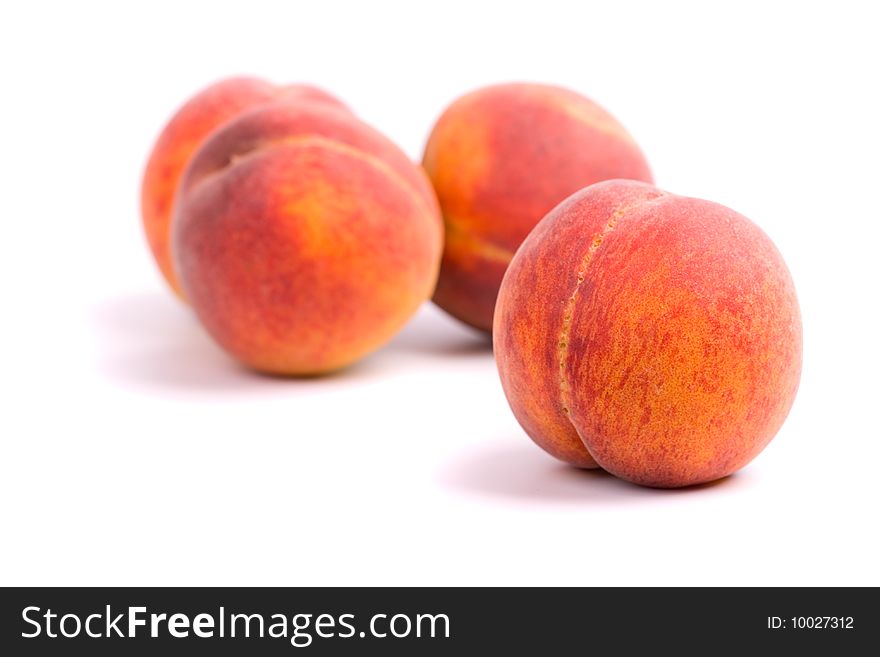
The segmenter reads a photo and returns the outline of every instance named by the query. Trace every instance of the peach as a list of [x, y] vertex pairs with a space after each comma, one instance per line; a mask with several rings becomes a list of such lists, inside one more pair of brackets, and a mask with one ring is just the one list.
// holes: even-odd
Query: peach
[[621, 478], [652, 487], [679, 487], [711, 481], [731, 474], [751, 461], [778, 432], [793, 402], [801, 373], [802, 337], [799, 309], [791, 276], [774, 244], [755, 224], [730, 209], [708, 201], [677, 196], [639, 182], [618, 180], [595, 184], [568, 197], [540, 222], [515, 255], [501, 285], [494, 321], [494, 348], [503, 388], [515, 415], [529, 436], [551, 455], [582, 468], [599, 466]]
[[229, 120], [247, 109], [272, 100], [283, 99], [293, 102], [316, 102], [340, 108], [345, 107], [337, 99], [320, 89], [306, 85], [277, 86], [256, 78], [236, 77], [222, 80], [204, 89], [188, 100], [172, 117], [159, 135], [148, 160], [143, 178], [141, 197], [142, 220], [149, 245], [161, 272], [171, 287], [179, 294], [180, 290], [172, 265], [170, 251], [170, 225], [174, 199], [184, 169], [198, 148], [212, 132]]
[[457, 99], [439, 118], [427, 142], [423, 162], [437, 192], [446, 228], [446, 243], [434, 302], [453, 316], [480, 329], [491, 332], [494, 305], [504, 271], [521, 242], [543, 216], [566, 197], [587, 185], [610, 178], [628, 178], [652, 182], [651, 172], [641, 150], [620, 123], [596, 103], [572, 91], [558, 87], [535, 84], [506, 84], [483, 88]]
[[172, 225], [172, 253], [181, 285], [202, 324], [224, 349], [241, 362], [259, 371], [287, 375], [319, 374], [347, 366], [387, 342], [434, 291], [442, 248], [442, 223], [432, 189], [423, 172], [388, 140], [343, 110], [272, 103], [243, 114], [216, 131], [198, 151], [184, 175]]

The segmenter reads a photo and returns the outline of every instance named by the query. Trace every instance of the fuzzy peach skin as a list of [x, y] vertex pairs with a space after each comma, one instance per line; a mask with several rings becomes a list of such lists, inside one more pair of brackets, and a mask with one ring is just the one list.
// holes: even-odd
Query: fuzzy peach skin
[[313, 103], [291, 103], [285, 100], [263, 104], [245, 112], [228, 122], [222, 131], [204, 145], [181, 185], [181, 192], [189, 184], [226, 165], [229, 161], [270, 144], [287, 139], [312, 135], [324, 137], [350, 146], [380, 159], [419, 194], [430, 208], [437, 222], [441, 223], [439, 206], [433, 188], [423, 169], [415, 164], [387, 137], [358, 119], [344, 107], [335, 107]]
[[285, 99], [293, 103], [307, 101], [344, 109], [342, 103], [323, 90], [307, 85], [278, 86], [257, 78], [245, 77], [234, 77], [222, 80], [202, 90], [188, 100], [172, 117], [159, 135], [148, 160], [143, 178], [141, 194], [142, 221], [150, 248], [163, 275], [173, 289], [180, 295], [180, 288], [172, 267], [170, 252], [170, 224], [174, 199], [183, 171], [197, 149], [213, 131], [243, 111], [269, 101]]
[[599, 466], [626, 480], [652, 487], [679, 487], [711, 481], [731, 474], [751, 461], [778, 432], [793, 402], [801, 373], [802, 331], [794, 285], [782, 257], [767, 236], [750, 220], [717, 203], [669, 194], [645, 183], [618, 180], [595, 184], [569, 197], [542, 220], [515, 255], [501, 286], [494, 322], [494, 348], [502, 384], [515, 415], [531, 438], [554, 457], [583, 468]]
[[182, 287], [202, 324], [223, 348], [242, 363], [265, 372], [287, 375], [319, 374], [347, 366], [387, 342], [434, 291], [442, 248], [442, 225], [436, 205], [418, 183], [421, 171], [367, 126], [340, 114], [322, 116], [302, 108], [286, 110], [276, 106], [231, 122], [214, 134], [198, 153], [185, 174], [173, 221], [172, 251]]
[[494, 305], [502, 277], [515, 250], [538, 221], [559, 202], [585, 186], [610, 178], [627, 178], [651, 182], [652, 175], [640, 148], [618, 121], [596, 103], [572, 91], [554, 86], [518, 83], [485, 87], [461, 97], [445, 110], [437, 122], [426, 145], [423, 162], [440, 200], [446, 228], [446, 242], [440, 277], [434, 301], [453, 316], [480, 329], [491, 332]]

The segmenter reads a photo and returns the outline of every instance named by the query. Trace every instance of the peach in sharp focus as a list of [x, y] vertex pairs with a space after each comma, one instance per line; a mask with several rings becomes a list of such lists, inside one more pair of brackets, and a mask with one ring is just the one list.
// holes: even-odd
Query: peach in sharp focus
[[731, 209], [705, 200], [677, 196], [634, 181], [609, 181], [588, 187], [565, 200], [543, 219], [515, 256], [501, 286], [494, 321], [495, 354], [504, 391], [517, 418], [531, 438], [552, 455], [580, 467], [599, 467], [630, 481], [654, 487], [679, 487], [711, 481], [731, 474], [752, 460], [778, 432], [793, 402], [801, 372], [802, 336], [799, 310], [792, 279], [777, 248], [755, 224]]

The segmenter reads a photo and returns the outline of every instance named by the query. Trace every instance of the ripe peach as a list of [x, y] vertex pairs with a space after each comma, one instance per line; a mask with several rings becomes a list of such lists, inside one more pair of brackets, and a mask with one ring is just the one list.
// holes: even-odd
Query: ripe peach
[[179, 294], [180, 289], [172, 267], [170, 252], [170, 224], [174, 199], [183, 171], [197, 149], [213, 131], [229, 120], [247, 109], [272, 100], [283, 99], [292, 102], [310, 101], [342, 108], [341, 102], [322, 90], [306, 85], [277, 86], [256, 78], [236, 77], [222, 80], [204, 89], [188, 100], [175, 114], [161, 132], [153, 148], [144, 173], [141, 197], [142, 219], [149, 245], [160, 270], [171, 287]]
[[802, 351], [800, 316], [793, 283], [782, 257], [767, 236], [748, 219], [723, 206], [707, 201], [673, 195], [642, 183], [618, 180], [595, 184], [569, 197], [543, 219], [518, 250], [501, 285], [494, 322], [495, 353], [504, 390], [516, 417], [533, 440], [552, 455], [579, 467], [599, 467], [630, 481], [654, 487], [680, 487], [722, 478], [749, 463], [777, 433], [793, 402], [800, 378]]
[[385, 343], [431, 294], [435, 286], [442, 246], [442, 224], [434, 195], [423, 172], [385, 138], [344, 111], [274, 103], [253, 110], [222, 126], [199, 150], [184, 175], [173, 221], [172, 252], [183, 289], [203, 325], [220, 345], [244, 364], [265, 372], [294, 375], [318, 374], [344, 367]]
[[624, 128], [606, 111], [587, 98], [563, 88], [534, 84], [506, 84], [482, 88], [458, 99], [439, 117], [426, 146], [423, 163], [437, 191], [446, 227], [446, 242], [438, 285], [434, 301], [453, 316], [480, 329], [491, 331], [494, 305], [502, 277], [514, 252], [539, 219], [570, 194], [592, 183], [611, 178], [628, 178], [652, 182], [651, 172], [640, 149]]

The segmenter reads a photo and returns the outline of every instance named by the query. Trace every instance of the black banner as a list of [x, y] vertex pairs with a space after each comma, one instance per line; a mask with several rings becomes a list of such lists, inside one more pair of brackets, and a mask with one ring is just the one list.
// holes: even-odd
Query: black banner
[[588, 652], [600, 646], [612, 647], [615, 655], [647, 649], [660, 654], [709, 654], [720, 649], [809, 650], [809, 654], [856, 655], [879, 646], [877, 589], [805, 588], [801, 589], [595, 588], [422, 589], [418, 588], [214, 588], [192, 589], [142, 588], [35, 588], [2, 590], [0, 655], [88, 654], [93, 655], [282, 655], [286, 654], [337, 655], [343, 654], [444, 655], [466, 650], [512, 651], [516, 654], [554, 654], [573, 649]]

